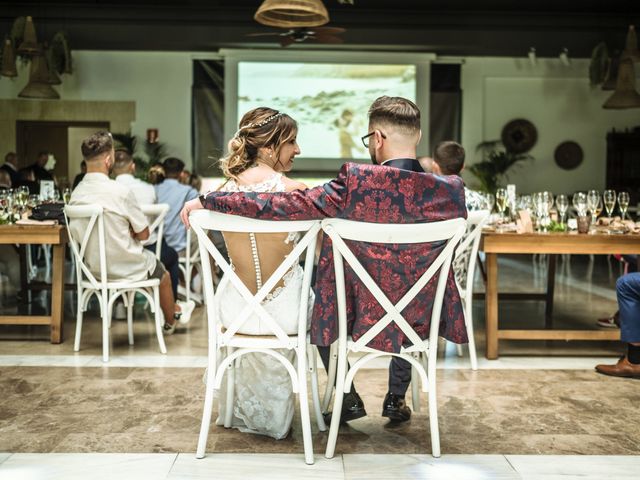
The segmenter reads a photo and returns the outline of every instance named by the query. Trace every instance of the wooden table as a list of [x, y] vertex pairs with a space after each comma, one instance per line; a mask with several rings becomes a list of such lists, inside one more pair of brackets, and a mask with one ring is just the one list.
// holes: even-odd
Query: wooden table
[[[500, 339], [523, 340], [619, 340], [621, 333], [617, 330], [570, 330], [538, 329], [499, 329], [498, 314], [498, 254], [640, 254], [640, 235], [634, 234], [623, 235], [563, 233], [532, 233], [528, 234], [483, 232], [480, 249], [486, 253], [486, 272], [487, 276], [485, 306], [486, 330], [487, 334], [486, 357], [490, 359], [498, 359], [498, 343]], [[553, 279], [555, 275], [554, 263], [550, 262], [548, 285], [551, 294], [537, 294], [547, 298], [547, 312], [550, 317], [553, 299]], [[512, 299], [518, 294], [511, 294]]]
[[17, 315], [9, 316], [0, 316], [0, 324], [45, 325], [51, 325], [51, 343], [61, 343], [63, 338], [64, 272], [65, 245], [67, 241], [67, 234], [65, 226], [55, 225], [0, 225], [0, 244], [49, 244], [53, 246], [51, 301], [50, 315], [46, 316]]

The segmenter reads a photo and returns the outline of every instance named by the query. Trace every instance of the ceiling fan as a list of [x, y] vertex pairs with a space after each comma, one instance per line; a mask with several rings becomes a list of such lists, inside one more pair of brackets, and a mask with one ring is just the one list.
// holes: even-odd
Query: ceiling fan
[[300, 43], [308, 40], [315, 41], [319, 43], [336, 44], [345, 42], [339, 35], [347, 31], [343, 28], [339, 27], [324, 27], [306, 27], [294, 28], [281, 32], [250, 33], [246, 36], [256, 37], [263, 36], [276, 36], [280, 37], [279, 43], [282, 47], [286, 47], [294, 43]]

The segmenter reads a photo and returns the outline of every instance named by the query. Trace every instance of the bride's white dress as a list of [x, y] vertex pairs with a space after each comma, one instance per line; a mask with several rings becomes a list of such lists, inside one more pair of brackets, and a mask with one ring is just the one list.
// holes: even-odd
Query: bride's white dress
[[[240, 357], [235, 372], [235, 381], [232, 426], [242, 431], [270, 436], [277, 439], [285, 438], [291, 426], [294, 411], [294, 397], [291, 384], [291, 379], [285, 367], [276, 359], [270, 355], [258, 353], [248, 353]], [[275, 289], [261, 304], [266, 310], [288, 334], [295, 334], [297, 330], [297, 319], [302, 283], [303, 269], [297, 264], [283, 277], [284, 285]], [[216, 292], [219, 302], [219, 316], [224, 326], [229, 326], [244, 308], [245, 302], [235, 287], [223, 277]], [[250, 185], [238, 185], [234, 180], [229, 180], [221, 191], [270, 192], [286, 191], [280, 174], [275, 174], [264, 182]], [[272, 334], [257, 315], [253, 314], [242, 327], [238, 333], [259, 335]], [[222, 425], [225, 417], [226, 405], [226, 378], [222, 383], [219, 395], [219, 416], [216, 424]], [[291, 350], [279, 350], [288, 360], [293, 360], [295, 353]], [[314, 304], [311, 298], [309, 303], [310, 307]], [[289, 237], [286, 241], [296, 240]]]

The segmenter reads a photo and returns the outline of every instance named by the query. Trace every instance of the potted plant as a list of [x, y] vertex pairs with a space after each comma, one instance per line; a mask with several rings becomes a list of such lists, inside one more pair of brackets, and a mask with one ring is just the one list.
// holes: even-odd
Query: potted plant
[[479, 190], [489, 193], [494, 193], [503, 179], [507, 177], [507, 171], [520, 162], [533, 159], [533, 157], [525, 153], [516, 153], [508, 151], [502, 144], [501, 140], [493, 140], [480, 143], [476, 148], [476, 152], [480, 151], [482, 156], [482, 160], [467, 167], [467, 170], [475, 176], [479, 182]]

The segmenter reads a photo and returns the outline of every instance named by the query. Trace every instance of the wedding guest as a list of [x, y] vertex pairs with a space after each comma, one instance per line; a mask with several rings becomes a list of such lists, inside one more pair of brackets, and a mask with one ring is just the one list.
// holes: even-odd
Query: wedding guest
[[[171, 157], [164, 160], [163, 165], [164, 173], [165, 177], [164, 181], [155, 186], [157, 201], [160, 203], [169, 203], [170, 209], [165, 218], [165, 224], [164, 237], [167, 244], [182, 256], [185, 254], [187, 237], [186, 231], [181, 223], [179, 215], [182, 207], [186, 202], [198, 197], [198, 192], [189, 185], [185, 185], [179, 182], [180, 175], [182, 174], [185, 165], [183, 161], [175, 157]], [[197, 240], [194, 234], [192, 237], [192, 252], [197, 246]]]
[[597, 372], [606, 375], [621, 377], [640, 378], [640, 273], [636, 272], [624, 275], [617, 280], [616, 287], [617, 298], [619, 307], [619, 318], [621, 333], [621, 341], [627, 343], [627, 353], [621, 357], [617, 363], [613, 365], [598, 364], [595, 368]]
[[7, 190], [12, 188], [11, 178], [9, 174], [9, 173], [4, 170], [0, 170], [0, 190]]
[[[315, 188], [285, 193], [232, 193], [212, 192], [186, 203], [181, 215], [186, 226], [190, 210], [203, 208], [261, 219], [300, 220], [334, 217], [377, 223], [410, 223], [439, 221], [466, 216], [463, 183], [459, 177], [426, 174], [416, 159], [416, 147], [421, 137], [419, 109], [414, 103], [404, 98], [383, 96], [374, 101], [369, 110], [369, 133], [361, 138], [369, 152], [373, 165], [345, 163], [336, 179]], [[442, 247], [430, 245], [383, 245], [374, 257], [365, 244], [352, 244], [354, 253], [360, 260], [392, 302], [397, 302], [405, 291], [417, 280], [430, 255], [438, 253]], [[316, 296], [310, 334], [311, 342], [322, 347], [327, 347], [337, 339], [337, 313], [333, 257], [330, 240], [324, 235], [316, 282]], [[348, 319], [348, 327], [355, 341], [384, 315], [384, 310], [348, 268], [345, 277]], [[407, 421], [412, 413], [405, 401], [405, 394], [411, 378], [411, 364], [394, 356], [390, 364], [389, 389], [383, 402], [382, 415], [394, 421]], [[461, 301], [452, 271], [448, 277], [439, 335], [456, 343], [467, 343], [467, 337]], [[423, 339], [428, 337], [432, 294], [425, 289], [418, 297], [424, 300], [412, 302], [402, 313]], [[395, 328], [388, 328], [375, 337], [371, 346], [383, 351], [398, 352], [405, 341], [404, 335]], [[365, 415], [361, 399], [353, 392], [344, 398], [341, 420], [347, 421]], [[389, 270], [387, 257], [396, 259], [395, 271], [410, 272], [406, 277], [383, 274]], [[324, 348], [323, 363], [327, 364], [328, 350]], [[392, 286], [392, 278], [400, 283]]]
[[40, 151], [35, 162], [30, 167], [34, 174], [36, 183], [42, 180], [54, 180], [54, 178], [50, 171], [55, 167], [55, 161], [53, 162], [53, 166], [51, 166], [50, 157], [50, 153], [47, 151]]
[[82, 160], [81, 165], [80, 163], [81, 172], [76, 175], [73, 182], [72, 189], [72, 190], [76, 188], [77, 186], [82, 180], [86, 174], [87, 169], [85, 160]]
[[147, 177], [150, 184], [155, 186], [160, 184], [164, 181], [165, 177], [164, 169], [162, 164], [157, 164], [150, 167], [148, 173]]
[[[425, 171], [438, 175], [455, 175], [460, 176], [465, 166], [465, 150], [459, 143], [452, 141], [444, 141], [437, 144], [433, 152], [433, 157], [420, 157], [418, 160]], [[483, 195], [479, 192], [470, 189], [465, 186], [465, 199], [468, 211], [486, 209], [486, 201]]]
[[[138, 204], [132, 191], [121, 183], [110, 179], [108, 175], [113, 166], [115, 155], [111, 133], [99, 131], [82, 141], [82, 153], [87, 165], [87, 173], [83, 180], [71, 194], [69, 205], [101, 205], [104, 210], [104, 230], [109, 274], [112, 279], [132, 280], [155, 279], [160, 280], [160, 304], [165, 320], [163, 331], [165, 335], [173, 335], [177, 323], [184, 324], [189, 322], [194, 306], [193, 301], [183, 302], [176, 301], [172, 291], [170, 277], [163, 265], [151, 251], [144, 249], [141, 243], [149, 238], [149, 230], [148, 223]], [[95, 249], [95, 244], [89, 243], [87, 247], [87, 266], [94, 273], [99, 273], [99, 253]], [[84, 228], [81, 221], [73, 220], [69, 226], [79, 236]]]
[[16, 186], [19, 182], [21, 177], [18, 168], [18, 155], [14, 152], [8, 152], [5, 156], [5, 162], [0, 168], [2, 170], [6, 172], [10, 177], [11, 186], [12, 185]]

